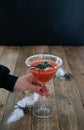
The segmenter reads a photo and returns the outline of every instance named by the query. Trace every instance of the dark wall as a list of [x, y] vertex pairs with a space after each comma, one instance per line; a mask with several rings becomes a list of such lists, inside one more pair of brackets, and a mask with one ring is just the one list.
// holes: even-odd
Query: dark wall
[[18, 43], [21, 44], [27, 44], [31, 43], [36, 44], [49, 44], [53, 43], [55, 45], [60, 44], [67, 45], [65, 44], [72, 45], [84, 45], [84, 0], [39, 0], [1, 0], [0, 3], [0, 38], [1, 42], [0, 43], [3, 44], [7, 43], [12, 44]]

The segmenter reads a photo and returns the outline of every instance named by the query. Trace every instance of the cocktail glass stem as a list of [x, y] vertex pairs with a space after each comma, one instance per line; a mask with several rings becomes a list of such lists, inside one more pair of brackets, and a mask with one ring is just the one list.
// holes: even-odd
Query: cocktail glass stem
[[[46, 110], [46, 97], [45, 96], [41, 97], [43, 98], [42, 101], [41, 109]], [[44, 83], [40, 85], [43, 87], [46, 85]]]

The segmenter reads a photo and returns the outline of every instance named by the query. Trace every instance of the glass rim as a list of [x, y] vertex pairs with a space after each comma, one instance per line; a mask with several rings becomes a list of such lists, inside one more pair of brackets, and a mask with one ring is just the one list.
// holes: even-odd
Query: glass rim
[[59, 60], [60, 62], [60, 64], [57, 63], [57, 66], [54, 68], [57, 68], [61, 66], [63, 61], [62, 60], [60, 57], [54, 55], [48, 54], [35, 54], [37, 55], [28, 56], [30, 57], [26, 58], [25, 63], [27, 66], [28, 67], [30, 67], [30, 64], [28, 64], [28, 60], [29, 60], [37, 56], [41, 57], [45, 56], [49, 56], [58, 60], [57, 61]]

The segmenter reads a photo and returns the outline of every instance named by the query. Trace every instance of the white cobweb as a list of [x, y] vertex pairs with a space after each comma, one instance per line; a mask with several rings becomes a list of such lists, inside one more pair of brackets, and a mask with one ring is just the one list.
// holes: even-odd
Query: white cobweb
[[17, 109], [17, 105], [21, 106], [21, 107], [32, 106], [38, 101], [39, 95], [36, 93], [35, 93], [30, 96], [28, 96], [17, 102], [17, 104], [16, 106], [15, 104], [14, 110], [9, 117], [6, 122], [6, 124], [9, 124], [17, 121], [21, 119], [24, 115], [24, 113], [22, 109], [18, 108]]

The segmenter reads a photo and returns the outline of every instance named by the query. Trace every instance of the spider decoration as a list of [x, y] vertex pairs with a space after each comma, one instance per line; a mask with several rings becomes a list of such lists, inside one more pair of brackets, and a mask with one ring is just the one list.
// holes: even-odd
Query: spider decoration
[[71, 80], [72, 76], [72, 74], [68, 73], [66, 73], [62, 76], [59, 77], [63, 77], [67, 80]]
[[42, 63], [35, 66], [31, 66], [27, 68], [33, 69], [38, 68], [36, 69], [42, 70], [46, 69], [48, 67], [53, 67], [51, 68], [55, 69], [54, 66], [53, 66], [48, 62], [42, 62]]
[[29, 110], [27, 106], [25, 107], [19, 106], [21, 105], [16, 104], [17, 107], [15, 109], [19, 108], [20, 109], [22, 110], [24, 114], [26, 114], [30, 111]]

